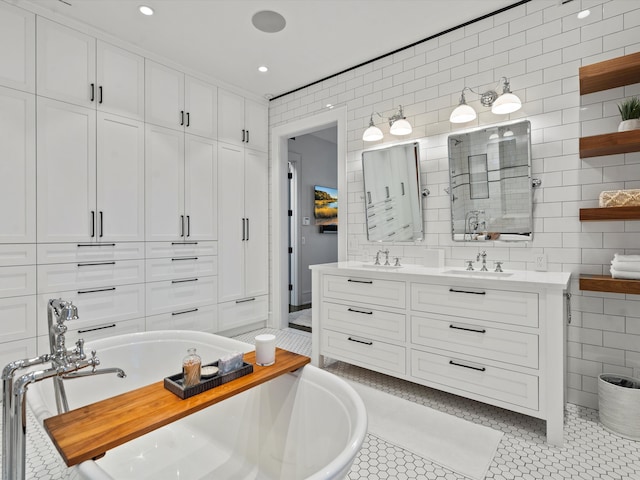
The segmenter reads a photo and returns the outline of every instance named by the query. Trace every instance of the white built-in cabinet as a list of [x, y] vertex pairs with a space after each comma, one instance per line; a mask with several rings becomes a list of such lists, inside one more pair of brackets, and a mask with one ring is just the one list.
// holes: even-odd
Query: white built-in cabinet
[[153, 124], [208, 138], [216, 138], [217, 130], [217, 87], [211, 85], [171, 68], [147, 59], [146, 64], [145, 88], [146, 106], [146, 121]]
[[217, 145], [215, 140], [189, 135], [176, 130], [147, 124], [146, 143], [146, 228], [148, 241], [184, 241], [215, 240], [217, 236], [217, 183]]
[[218, 95], [218, 116], [219, 122], [218, 139], [223, 142], [267, 152], [268, 146], [268, 110], [267, 106], [219, 88]]
[[10, 5], [0, 1], [0, 85], [32, 93], [35, 91], [35, 14]]

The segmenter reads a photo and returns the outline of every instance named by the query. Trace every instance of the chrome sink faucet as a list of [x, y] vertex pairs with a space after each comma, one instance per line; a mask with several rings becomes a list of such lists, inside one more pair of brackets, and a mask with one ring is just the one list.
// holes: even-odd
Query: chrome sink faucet
[[481, 257], [482, 259], [482, 266], [480, 270], [481, 271], [488, 271], [488, 270], [486, 266], [486, 259], [487, 255], [486, 251], [482, 251], [482, 252], [477, 254], [477, 258], [476, 261], [480, 261]]

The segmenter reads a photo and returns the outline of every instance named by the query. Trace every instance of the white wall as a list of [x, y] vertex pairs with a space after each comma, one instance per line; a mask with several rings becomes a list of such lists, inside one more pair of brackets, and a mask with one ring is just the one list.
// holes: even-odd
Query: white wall
[[[578, 273], [608, 273], [608, 265], [615, 252], [640, 253], [640, 221], [579, 223], [579, 208], [596, 207], [599, 191], [623, 188], [640, 188], [640, 153], [582, 159], [578, 158], [578, 137], [615, 131], [619, 120], [616, 105], [620, 99], [640, 93], [640, 83], [584, 96], [579, 96], [578, 67], [640, 51], [640, 3], [632, 0], [577, 0], [561, 6], [557, 0], [535, 0], [272, 101], [270, 105], [270, 128], [319, 113], [328, 103], [347, 106], [348, 255], [350, 259], [366, 260], [378, 247], [366, 241], [361, 162], [361, 150], [372, 147], [360, 139], [373, 110], [390, 116], [400, 103], [415, 130], [409, 138], [420, 140], [422, 181], [432, 193], [425, 203], [425, 241], [419, 244], [391, 245], [392, 254], [407, 263], [418, 262], [426, 248], [443, 248], [447, 265], [463, 267], [463, 260], [474, 257], [479, 247], [451, 242], [449, 197], [444, 190], [448, 185], [447, 135], [452, 131], [522, 118], [532, 121], [533, 175], [544, 182], [534, 195], [534, 240], [527, 244], [484, 243], [489, 260], [503, 260], [505, 269], [533, 269], [533, 254], [546, 253], [550, 270], [572, 272], [571, 285], [573, 316], [568, 333], [568, 401], [586, 406], [597, 407], [597, 375], [605, 371], [640, 375], [640, 296], [579, 291]], [[456, 127], [447, 120], [465, 85], [481, 91], [494, 86], [502, 75], [510, 78], [512, 90], [523, 100], [523, 109], [509, 116], [495, 116], [470, 93], [466, 98], [480, 114], [476, 121]], [[582, 21], [576, 18], [578, 10], [589, 8], [592, 14]], [[379, 124], [386, 136], [380, 143], [393, 142], [386, 124]]]
[[[335, 262], [338, 260], [338, 250], [337, 233], [319, 233], [319, 227], [315, 225], [314, 212], [314, 185], [337, 188], [337, 149], [336, 144], [310, 134], [295, 137], [295, 140], [289, 140], [289, 151], [300, 154], [300, 164], [298, 168], [298, 185], [299, 211], [297, 215], [300, 232], [298, 274], [298, 286], [300, 294], [300, 304], [306, 304], [311, 303], [311, 276], [310, 265]], [[302, 217], [309, 217], [311, 225], [302, 225]], [[302, 244], [302, 236], [305, 240]]]

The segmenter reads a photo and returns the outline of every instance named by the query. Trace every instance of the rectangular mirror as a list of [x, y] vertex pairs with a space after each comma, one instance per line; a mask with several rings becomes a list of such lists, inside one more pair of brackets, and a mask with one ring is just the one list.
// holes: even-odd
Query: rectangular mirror
[[452, 217], [452, 233], [454, 241], [484, 241], [489, 240], [522, 241], [531, 240], [533, 224], [532, 211], [532, 192], [530, 142], [530, 121], [521, 121], [516, 123], [487, 127], [462, 133], [451, 134], [448, 138], [451, 213]]
[[420, 191], [419, 144], [415, 142], [362, 152], [362, 157], [365, 197], [365, 210], [367, 226], [367, 236], [369, 241], [382, 242], [413, 241], [424, 239]]

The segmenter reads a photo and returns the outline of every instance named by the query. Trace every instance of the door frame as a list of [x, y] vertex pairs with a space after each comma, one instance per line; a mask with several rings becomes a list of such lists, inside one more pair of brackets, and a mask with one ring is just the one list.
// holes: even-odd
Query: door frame
[[273, 128], [271, 132], [271, 202], [272, 206], [271, 217], [271, 249], [272, 269], [271, 314], [269, 318], [269, 327], [280, 329], [288, 327], [288, 301], [289, 297], [288, 284], [288, 189], [286, 185], [288, 169], [288, 139], [334, 126], [337, 128], [337, 168], [339, 209], [338, 214], [338, 261], [346, 261], [347, 253], [347, 171], [346, 166], [347, 142], [347, 106], [341, 106]]
[[300, 231], [299, 216], [298, 170], [301, 164], [301, 155], [293, 152], [288, 152], [288, 158], [289, 170], [292, 174], [292, 178], [288, 181], [289, 191], [290, 208], [293, 214], [289, 217], [289, 245], [292, 249], [292, 253], [289, 254], [290, 267], [289, 282], [292, 287], [289, 297], [289, 304], [298, 306], [299, 298], [299, 283], [298, 274], [300, 249], [299, 244]]

